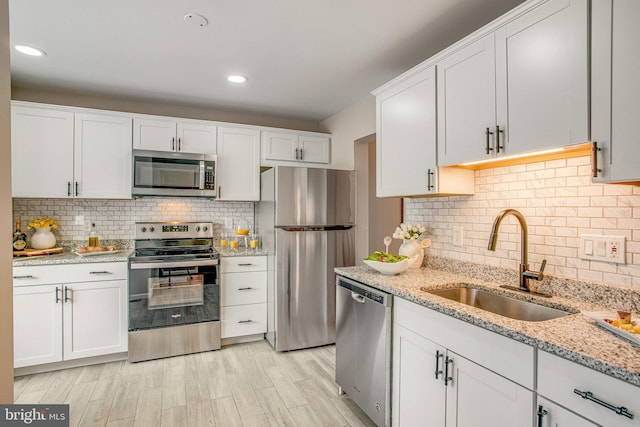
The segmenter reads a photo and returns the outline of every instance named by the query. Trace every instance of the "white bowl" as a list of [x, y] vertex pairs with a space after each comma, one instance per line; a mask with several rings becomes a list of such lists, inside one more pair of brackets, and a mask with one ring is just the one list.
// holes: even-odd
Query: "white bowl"
[[364, 260], [365, 264], [379, 272], [386, 275], [395, 275], [403, 272], [409, 268], [412, 260], [408, 258], [406, 258], [401, 261], [393, 263], [382, 262], [378, 261], [368, 260]]

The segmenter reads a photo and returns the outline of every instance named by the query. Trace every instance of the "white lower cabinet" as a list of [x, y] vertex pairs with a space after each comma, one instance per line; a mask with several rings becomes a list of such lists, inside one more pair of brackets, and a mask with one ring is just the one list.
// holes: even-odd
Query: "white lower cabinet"
[[[71, 265], [63, 265], [14, 268], [14, 368], [22, 367], [127, 351], [127, 295], [126, 262]], [[60, 280], [62, 276], [67, 277], [64, 281]]]
[[534, 394], [532, 390], [534, 369], [534, 348], [398, 298], [394, 302], [394, 327], [392, 405], [392, 426], [501, 426], [508, 427], [533, 425]]
[[[583, 426], [591, 424], [573, 413], [585, 418], [595, 425], [623, 427], [630, 426], [640, 426], [640, 388], [557, 356], [539, 350], [538, 355], [538, 403], [547, 413], [543, 418], [542, 426]], [[556, 412], [558, 419], [554, 420], [552, 416], [555, 405], [562, 408]]]
[[232, 338], [265, 333], [267, 329], [267, 271], [266, 256], [241, 256], [237, 257], [222, 257], [220, 265], [221, 334], [221, 338]]
[[537, 408], [536, 415], [538, 420], [536, 425], [540, 427], [597, 427], [598, 425], [589, 421], [557, 404], [542, 397], [538, 396], [537, 401]]

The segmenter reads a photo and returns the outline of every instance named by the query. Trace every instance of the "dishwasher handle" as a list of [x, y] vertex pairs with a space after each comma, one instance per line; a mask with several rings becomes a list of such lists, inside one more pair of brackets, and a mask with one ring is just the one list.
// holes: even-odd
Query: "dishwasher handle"
[[354, 301], [359, 303], [364, 304], [366, 299], [364, 296], [359, 294], [355, 292], [351, 292], [351, 296]]

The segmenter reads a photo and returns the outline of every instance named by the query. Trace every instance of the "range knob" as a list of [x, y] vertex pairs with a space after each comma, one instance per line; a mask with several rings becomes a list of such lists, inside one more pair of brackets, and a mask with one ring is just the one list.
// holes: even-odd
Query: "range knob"
[[195, 229], [196, 232], [199, 232], [200, 230], [200, 226], [196, 226]]
[[147, 228], [146, 227], [142, 227], [141, 230], [143, 233], [147, 231]]
[[151, 232], [154, 232], [155, 230], [155, 229], [153, 226], [149, 228], [150, 233]]
[[206, 226], [204, 226], [203, 229], [204, 232], [207, 232], [208, 231], [208, 227]]

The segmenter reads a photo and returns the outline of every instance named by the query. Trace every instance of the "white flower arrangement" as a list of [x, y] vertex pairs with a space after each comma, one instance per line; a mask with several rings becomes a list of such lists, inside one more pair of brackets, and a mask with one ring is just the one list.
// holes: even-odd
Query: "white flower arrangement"
[[416, 240], [426, 231], [425, 227], [419, 224], [401, 223], [399, 227], [396, 228], [393, 234], [393, 238], [397, 239]]

